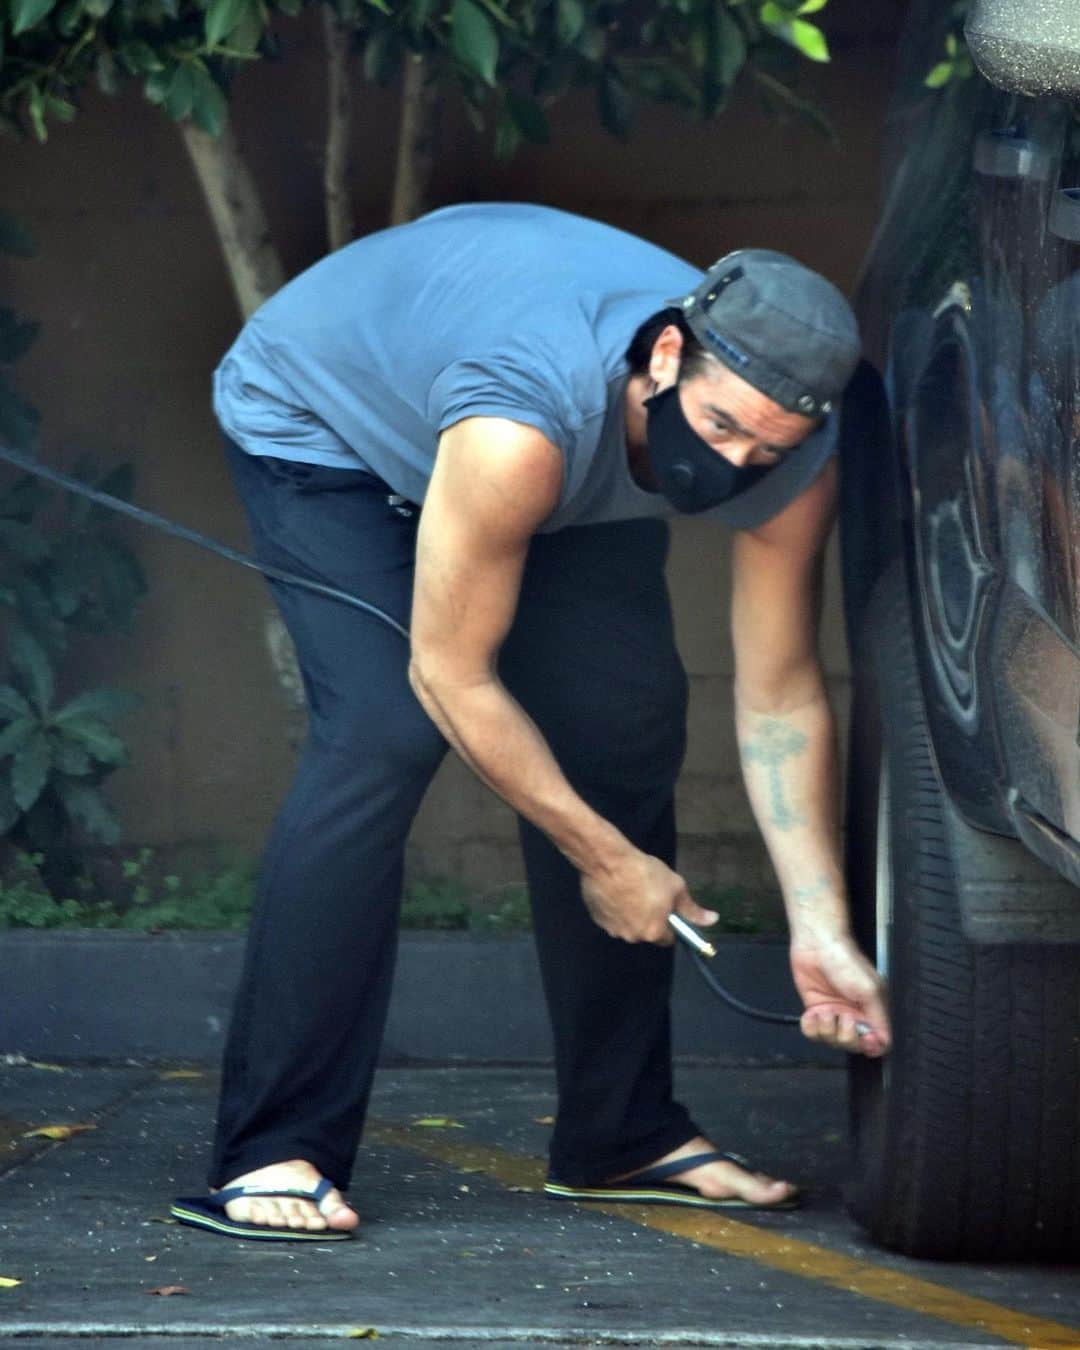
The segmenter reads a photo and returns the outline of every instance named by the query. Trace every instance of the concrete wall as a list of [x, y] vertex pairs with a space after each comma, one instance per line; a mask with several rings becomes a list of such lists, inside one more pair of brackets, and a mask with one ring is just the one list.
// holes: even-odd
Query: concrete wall
[[[42, 339], [20, 368], [21, 386], [45, 412], [44, 452], [59, 465], [89, 447], [106, 463], [128, 457], [137, 464], [139, 501], [242, 546], [245, 531], [218, 452], [208, 395], [209, 374], [240, 322], [206, 213], [176, 130], [133, 90], [117, 102], [89, 93], [76, 123], [55, 129], [47, 146], [0, 145], [0, 205], [26, 219], [40, 242], [39, 260], [4, 265], [0, 297], [44, 325]], [[432, 205], [471, 199], [530, 199], [583, 212], [640, 233], [702, 265], [732, 247], [751, 244], [788, 250], [850, 289], [873, 226], [881, 120], [902, 0], [831, 0], [834, 65], [809, 72], [806, 89], [823, 103], [839, 132], [835, 147], [802, 125], [769, 121], [746, 97], [718, 123], [702, 127], [666, 110], [647, 112], [626, 147], [597, 130], [591, 106], [571, 99], [555, 110], [553, 145], [500, 165], [452, 108], [445, 117]], [[129, 723], [135, 763], [114, 778], [112, 792], [132, 841], [168, 846], [218, 839], [255, 849], [287, 780], [291, 760], [285, 704], [266, 655], [261, 582], [186, 546], [141, 531], [132, 536], [150, 578], [150, 593], [133, 639], [87, 650], [81, 659], [92, 674], [141, 689], [147, 704]], [[716, 528], [686, 520], [675, 528], [671, 572], [681, 645], [692, 678], [691, 749], [680, 791], [685, 872], [696, 881], [763, 883], [767, 873], [738, 777], [731, 724], [731, 666], [726, 613], [728, 544]], [[278, 66], [252, 69], [240, 80], [234, 120], [269, 207], [273, 232], [292, 275], [324, 252], [319, 179], [322, 71], [318, 27], [286, 27], [288, 87]], [[412, 867], [461, 876], [482, 891], [520, 876], [511, 815], [455, 763], [447, 763], [424, 806], [412, 837]], [[355, 151], [355, 197], [362, 231], [384, 223], [397, 115], [394, 90], [365, 91]], [[845, 662], [833, 571], [822, 649], [839, 707], [845, 703]]]

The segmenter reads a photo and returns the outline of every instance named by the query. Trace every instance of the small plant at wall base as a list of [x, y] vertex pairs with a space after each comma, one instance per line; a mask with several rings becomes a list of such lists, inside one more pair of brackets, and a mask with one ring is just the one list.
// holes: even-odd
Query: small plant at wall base
[[[81, 870], [82, 843], [88, 839], [111, 845], [119, 838], [119, 825], [99, 788], [106, 777], [128, 759], [127, 747], [112, 725], [139, 701], [136, 695], [112, 688], [77, 689], [75, 634], [128, 631], [146, 584], [138, 564], [103, 509], [67, 495], [61, 503], [31, 475], [22, 474], [0, 487], [0, 631], [3, 635], [6, 668], [0, 666], [0, 835], [17, 848], [40, 859], [41, 876], [56, 900], [71, 894]], [[9, 372], [36, 341], [37, 325], [0, 306], [0, 441], [24, 452], [36, 452], [40, 415], [15, 388]], [[130, 466], [122, 466], [101, 477], [88, 456], [75, 465], [76, 475], [112, 494], [129, 496], [133, 478]], [[33, 255], [33, 243], [12, 218], [0, 212], [0, 251], [23, 259]]]

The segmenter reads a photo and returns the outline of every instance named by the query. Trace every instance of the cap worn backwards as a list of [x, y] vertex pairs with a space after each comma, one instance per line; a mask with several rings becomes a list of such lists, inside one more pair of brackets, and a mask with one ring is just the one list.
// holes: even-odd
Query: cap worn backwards
[[767, 249], [745, 249], [728, 254], [710, 267], [704, 279], [690, 294], [667, 302], [681, 309], [686, 322], [708, 353], [787, 410], [815, 418], [826, 415], [852, 376], [862, 351], [856, 321], [850, 306], [838, 289], [824, 278], [787, 255]]

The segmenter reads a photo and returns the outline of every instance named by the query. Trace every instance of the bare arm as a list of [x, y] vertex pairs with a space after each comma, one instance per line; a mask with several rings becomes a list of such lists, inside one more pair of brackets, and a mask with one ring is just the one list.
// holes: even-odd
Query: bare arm
[[558, 501], [562, 468], [561, 454], [539, 431], [520, 423], [494, 418], [472, 418], [458, 423], [443, 434], [420, 522], [412, 626], [411, 683], [422, 705], [470, 767], [516, 810], [542, 829], [582, 874], [584, 896], [596, 921], [614, 936], [633, 941], [670, 941], [666, 918], [673, 909], [698, 922], [710, 922], [710, 915], [693, 904], [681, 879], [661, 862], [642, 853], [573, 791], [535, 725], [498, 679], [496, 655], [513, 619], [529, 540]]
[[[751, 802], [781, 885], [791, 931], [793, 972], [807, 1008], [802, 1029], [811, 1037], [874, 1055], [889, 1045], [889, 1028], [880, 979], [858, 952], [851, 937], [840, 845], [836, 728], [817, 651], [823, 552], [835, 513], [835, 462], [791, 506], [763, 527], [736, 535], [732, 619], [736, 664], [735, 701], [740, 757]], [[858, 1036], [856, 1023], [870, 1024], [870, 1035]]]

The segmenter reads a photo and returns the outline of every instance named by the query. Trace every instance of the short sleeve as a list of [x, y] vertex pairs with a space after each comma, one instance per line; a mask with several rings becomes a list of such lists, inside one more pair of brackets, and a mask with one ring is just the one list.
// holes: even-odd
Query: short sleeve
[[581, 420], [568, 405], [568, 400], [554, 373], [541, 361], [525, 361], [510, 354], [482, 358], [472, 357], [456, 360], [442, 369], [433, 381], [428, 395], [427, 418], [438, 434], [465, 418], [482, 416], [506, 418], [534, 426], [565, 453], [572, 449]]

